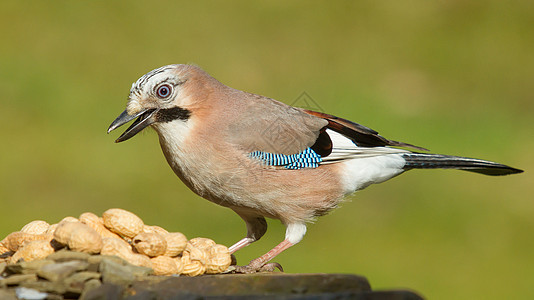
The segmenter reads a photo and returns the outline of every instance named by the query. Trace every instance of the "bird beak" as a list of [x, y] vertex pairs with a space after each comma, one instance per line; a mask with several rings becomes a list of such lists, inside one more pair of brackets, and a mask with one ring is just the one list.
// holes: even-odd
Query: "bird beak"
[[118, 143], [129, 139], [134, 136], [148, 126], [155, 122], [155, 118], [153, 117], [157, 109], [147, 109], [133, 115], [128, 114], [126, 110], [121, 113], [111, 124], [108, 129], [108, 133], [125, 124], [136, 118], [137, 118], [115, 142]]

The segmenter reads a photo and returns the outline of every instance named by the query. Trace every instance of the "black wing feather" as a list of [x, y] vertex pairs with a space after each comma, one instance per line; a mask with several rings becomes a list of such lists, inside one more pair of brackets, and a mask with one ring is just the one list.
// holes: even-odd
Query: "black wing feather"
[[[326, 127], [347, 137], [354, 141], [358, 145], [364, 147], [381, 147], [386, 146], [407, 147], [419, 150], [429, 151], [425, 148], [402, 142], [387, 139], [378, 134], [378, 132], [360, 124], [355, 123], [351, 121], [331, 115], [319, 112], [308, 110], [302, 110], [311, 115], [322, 118], [328, 121], [328, 125]], [[318, 140], [322, 138], [320, 135]]]

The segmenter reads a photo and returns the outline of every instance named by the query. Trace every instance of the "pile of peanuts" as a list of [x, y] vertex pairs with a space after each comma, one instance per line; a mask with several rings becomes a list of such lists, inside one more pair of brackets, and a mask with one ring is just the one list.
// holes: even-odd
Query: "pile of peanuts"
[[45, 258], [54, 252], [65, 247], [73, 251], [105, 255], [115, 255], [134, 265], [152, 268], [155, 275], [169, 275], [180, 274], [188, 276], [196, 276], [204, 274], [215, 274], [225, 272], [231, 264], [231, 257], [227, 246], [217, 244], [208, 238], [195, 238], [188, 241], [183, 233], [175, 232], [170, 232], [158, 226], [145, 225], [143, 221], [136, 215], [126, 210], [114, 208], [105, 211], [101, 217], [89, 212], [81, 214], [79, 218], [67, 217], [56, 224], [50, 225], [46, 222], [39, 220], [30, 222], [19, 231], [10, 234], [0, 242], [0, 255], [8, 258], [8, 263], [15, 263], [20, 260], [29, 261]]

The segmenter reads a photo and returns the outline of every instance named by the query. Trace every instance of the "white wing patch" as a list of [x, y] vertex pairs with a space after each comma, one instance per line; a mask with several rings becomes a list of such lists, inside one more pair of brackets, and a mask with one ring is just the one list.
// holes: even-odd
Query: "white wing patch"
[[322, 164], [334, 163], [352, 159], [373, 157], [391, 154], [406, 153], [410, 153], [410, 151], [401, 149], [386, 147], [359, 147], [351, 140], [343, 135], [329, 129], [326, 130], [332, 141], [333, 145], [332, 153], [329, 155], [323, 158]]
[[328, 156], [323, 158], [321, 164], [334, 163], [341, 163], [342, 184], [345, 194], [349, 194], [353, 192], [364, 188], [371, 184], [383, 182], [403, 172], [403, 168], [406, 162], [402, 155], [411, 152], [406, 150], [388, 147], [359, 147], [346, 137], [336, 132], [327, 129], [327, 133], [329, 134], [333, 144], [333, 148], [332, 153]]

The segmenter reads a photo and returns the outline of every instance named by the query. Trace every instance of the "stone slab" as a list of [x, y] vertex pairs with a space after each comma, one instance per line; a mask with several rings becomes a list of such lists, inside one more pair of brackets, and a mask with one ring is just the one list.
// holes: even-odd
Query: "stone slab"
[[424, 298], [411, 291], [372, 291], [367, 279], [358, 275], [344, 274], [297, 274], [275, 273], [263, 274], [231, 274], [194, 277], [174, 277], [162, 279], [157, 277], [151, 280], [139, 281], [134, 282], [131, 287], [125, 290], [124, 299], [137, 299], [141, 296], [148, 299], [196, 299], [200, 298], [211, 299], [248, 299], [252, 297], [256, 299], [353, 299], [380, 300], [416, 300]]

